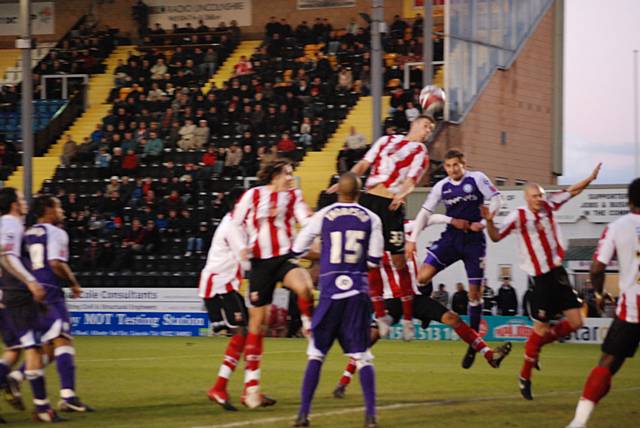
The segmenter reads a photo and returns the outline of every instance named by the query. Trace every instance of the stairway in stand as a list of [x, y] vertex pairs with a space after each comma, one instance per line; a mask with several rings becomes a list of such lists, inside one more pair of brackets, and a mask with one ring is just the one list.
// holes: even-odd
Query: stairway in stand
[[[356, 131], [365, 136], [368, 144], [372, 143], [373, 128], [372, 130], [373, 100], [371, 96], [361, 97], [324, 147], [322, 151], [316, 152], [308, 152], [303, 160], [296, 170], [295, 175], [299, 177], [305, 201], [311, 206], [315, 207], [319, 194], [328, 187], [331, 176], [336, 173], [337, 157], [344, 144], [346, 138], [350, 133], [351, 127], [355, 127]], [[386, 95], [383, 99], [382, 115], [380, 123], [382, 127], [382, 121], [387, 114], [390, 98]]]
[[[135, 50], [135, 46], [119, 46], [105, 59], [106, 69], [104, 73], [94, 75], [90, 77], [88, 87], [88, 99], [89, 107], [81, 116], [77, 118], [65, 134], [70, 134], [75, 142], [79, 144], [95, 130], [97, 124], [102, 123], [102, 119], [106, 116], [112, 105], [106, 101], [114, 85], [114, 72], [119, 60], [126, 61], [131, 51]], [[59, 163], [65, 140], [64, 135], [41, 157], [33, 157], [33, 187], [34, 193], [40, 189], [44, 181], [52, 177]], [[22, 165], [6, 180], [5, 185], [22, 189], [23, 185], [23, 169]]]

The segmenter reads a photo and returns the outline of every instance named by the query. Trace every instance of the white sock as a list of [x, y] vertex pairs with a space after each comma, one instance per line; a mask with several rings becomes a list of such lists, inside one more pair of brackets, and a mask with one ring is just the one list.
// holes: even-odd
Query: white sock
[[573, 420], [569, 426], [585, 426], [589, 419], [591, 414], [595, 407], [595, 403], [592, 401], [582, 398], [581, 398], [578, 403], [576, 408], [576, 412]]

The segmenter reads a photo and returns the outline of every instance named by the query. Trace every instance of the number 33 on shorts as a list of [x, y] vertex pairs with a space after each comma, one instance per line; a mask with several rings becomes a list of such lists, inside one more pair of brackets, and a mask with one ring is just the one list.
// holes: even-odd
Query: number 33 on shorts
[[395, 246], [402, 246], [404, 243], [404, 232], [402, 231], [390, 231], [389, 242], [391, 244]]

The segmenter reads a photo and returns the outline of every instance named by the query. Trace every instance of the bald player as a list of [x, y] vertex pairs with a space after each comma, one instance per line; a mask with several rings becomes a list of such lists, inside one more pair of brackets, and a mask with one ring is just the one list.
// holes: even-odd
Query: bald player
[[[520, 267], [534, 279], [534, 285], [529, 303], [529, 313], [534, 322], [534, 326], [525, 346], [524, 364], [520, 372], [519, 383], [521, 393], [525, 399], [532, 400], [531, 383], [532, 368], [538, 368], [539, 353], [543, 346], [564, 337], [581, 327], [583, 322], [580, 310], [582, 303], [571, 285], [566, 271], [562, 265], [565, 252], [560, 233], [554, 214], [564, 203], [581, 193], [598, 175], [602, 164], [598, 164], [588, 177], [564, 190], [547, 196], [543, 188], [538, 183], [530, 183], [524, 188], [526, 205], [516, 209], [507, 216], [499, 229], [492, 221], [496, 213], [483, 206], [482, 213], [487, 223], [487, 232], [492, 241], [497, 242], [514, 232], [517, 236], [520, 259]], [[559, 314], [563, 314], [563, 319], [552, 327], [550, 323]]]
[[354, 359], [358, 370], [365, 401], [365, 427], [376, 427], [375, 392], [375, 377], [370, 349], [371, 304], [369, 300], [368, 269], [378, 265], [385, 249], [381, 220], [376, 214], [357, 203], [361, 187], [360, 179], [356, 174], [349, 172], [342, 175], [338, 183], [338, 202], [328, 206], [317, 212], [296, 238], [293, 248], [294, 254], [299, 257], [307, 253], [314, 240], [320, 236], [321, 243], [319, 285], [320, 291], [319, 303], [313, 315], [310, 341], [307, 352], [308, 360], [301, 391], [301, 405], [294, 426], [299, 427], [309, 426], [309, 415], [313, 396], [318, 384], [323, 361], [334, 340], [338, 340], [345, 354]]

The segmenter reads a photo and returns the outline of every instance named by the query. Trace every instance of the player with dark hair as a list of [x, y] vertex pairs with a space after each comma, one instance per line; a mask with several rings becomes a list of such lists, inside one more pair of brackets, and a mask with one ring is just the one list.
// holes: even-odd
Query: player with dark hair
[[[407, 135], [399, 135], [383, 136], [375, 142], [363, 158], [350, 171], [361, 177], [371, 167], [371, 171], [366, 182], [366, 192], [360, 199], [361, 204], [378, 215], [382, 219], [385, 244], [385, 250], [390, 252], [394, 267], [398, 270], [400, 286], [403, 291], [402, 299], [403, 313], [403, 335], [405, 340], [411, 340], [415, 334], [413, 326], [411, 281], [405, 256], [404, 228], [405, 212], [404, 205], [406, 196], [410, 194], [427, 170], [429, 161], [425, 144], [436, 125], [435, 119], [427, 115], [421, 115], [414, 120]], [[381, 335], [387, 336], [392, 318], [386, 315], [384, 303], [382, 298], [383, 288], [380, 267], [369, 270], [369, 286], [375, 314]], [[327, 192], [335, 192], [338, 186], [332, 186]]]
[[591, 267], [591, 282], [595, 289], [598, 303], [603, 304], [602, 294], [604, 289], [606, 267], [616, 255], [619, 266], [619, 285], [620, 293], [615, 317], [602, 344], [602, 353], [599, 363], [590, 373], [577, 406], [574, 418], [567, 428], [585, 428], [596, 405], [610, 390], [612, 377], [619, 371], [627, 358], [633, 357], [640, 343], [640, 178], [636, 178], [628, 187], [628, 194], [630, 213], [609, 224], [602, 233]]
[[344, 173], [338, 183], [338, 202], [328, 206], [317, 212], [299, 234], [293, 247], [294, 253], [299, 256], [305, 254], [318, 236], [321, 240], [320, 265], [320, 293], [319, 303], [313, 317], [312, 332], [307, 352], [308, 360], [301, 391], [301, 405], [294, 426], [299, 427], [309, 426], [309, 417], [312, 399], [318, 384], [323, 361], [334, 340], [338, 340], [344, 352], [354, 359], [359, 370], [365, 405], [365, 427], [376, 427], [375, 392], [375, 373], [371, 362], [373, 357], [369, 351], [371, 312], [368, 291], [368, 267], [379, 263], [383, 253], [383, 240], [381, 220], [377, 215], [357, 203], [361, 185], [359, 177], [352, 173]]
[[[538, 365], [538, 359], [542, 347], [568, 335], [582, 326], [583, 322], [581, 311], [582, 303], [571, 285], [566, 271], [562, 265], [565, 252], [554, 214], [565, 203], [582, 192], [598, 175], [602, 164], [598, 164], [590, 176], [562, 191], [554, 193], [547, 197], [541, 186], [535, 183], [528, 183], [524, 190], [526, 206], [520, 207], [508, 214], [499, 230], [493, 223], [495, 213], [483, 206], [483, 216], [486, 220], [488, 236], [495, 242], [502, 240], [513, 232], [517, 233], [520, 258], [520, 267], [529, 275], [533, 277], [534, 285], [531, 295], [529, 313], [534, 322], [532, 331], [525, 345], [524, 363], [519, 376], [520, 392], [525, 399], [532, 400], [531, 383], [532, 369]], [[563, 320], [551, 327], [550, 321], [560, 314], [564, 316]]]
[[[92, 408], [81, 401], [76, 394], [75, 389], [76, 368], [75, 363], [75, 350], [73, 346], [71, 332], [71, 323], [62, 288], [64, 282], [68, 282], [74, 299], [80, 297], [82, 289], [68, 263], [69, 250], [67, 233], [56, 225], [64, 221], [64, 214], [60, 201], [51, 195], [41, 195], [34, 199], [31, 212], [38, 222], [27, 231], [24, 239], [27, 255], [25, 259], [30, 270], [39, 282], [44, 286], [46, 293], [45, 302], [47, 306], [46, 312], [39, 317], [38, 328], [44, 348], [43, 361], [44, 365], [55, 360], [61, 383], [59, 409], [65, 412], [94, 412]], [[9, 377], [9, 383], [14, 391], [18, 391], [18, 386], [25, 378], [25, 365], [19, 370], [12, 372]]]
[[30, 381], [35, 406], [34, 419], [44, 422], [58, 422], [62, 420], [51, 407], [47, 396], [41, 352], [41, 343], [38, 328], [38, 319], [42, 310], [41, 305], [46, 295], [44, 288], [22, 263], [24, 226], [23, 219], [26, 214], [27, 206], [22, 193], [11, 187], [0, 189], [0, 248], [0, 265], [2, 269], [2, 275], [0, 279], [0, 287], [2, 291], [3, 314], [2, 337], [7, 348], [14, 351], [12, 360], [0, 362], [0, 379], [4, 380], [8, 374], [11, 365], [16, 362], [20, 350], [24, 350], [25, 360], [25, 377]]
[[[237, 411], [236, 407], [231, 404], [227, 390], [227, 384], [230, 377], [236, 367], [244, 349], [247, 335], [248, 315], [243, 296], [238, 292], [243, 276], [241, 271], [249, 269], [243, 267], [239, 257], [241, 253], [247, 246], [246, 237], [242, 230], [238, 233], [231, 225], [231, 212], [225, 215], [215, 231], [205, 266], [200, 275], [199, 288], [199, 295], [203, 300], [215, 332], [227, 329], [232, 335], [225, 351], [223, 362], [220, 367], [216, 383], [208, 392], [208, 397], [226, 410], [231, 411]], [[241, 194], [233, 190], [227, 197], [227, 202], [232, 206]], [[274, 400], [264, 397], [262, 404], [264, 406], [276, 404]]]
[[[429, 283], [437, 273], [460, 260], [463, 261], [469, 282], [469, 305], [468, 309], [470, 325], [477, 333], [480, 325], [482, 310], [482, 284], [484, 277], [484, 261], [486, 253], [486, 241], [482, 229], [480, 207], [488, 200], [492, 212], [497, 212], [501, 204], [501, 195], [483, 172], [467, 170], [464, 154], [456, 149], [451, 149], [444, 156], [444, 166], [447, 176], [434, 185], [416, 218], [414, 226], [414, 233], [407, 240], [407, 258], [415, 253], [417, 237], [430, 221], [438, 204], [442, 202], [446, 208], [446, 216], [441, 216], [447, 227], [440, 237], [427, 251], [427, 256], [417, 275], [419, 284]], [[462, 362], [462, 368], [470, 368], [474, 361], [476, 353], [473, 347], [469, 345]]]
[[240, 234], [246, 234], [248, 245], [240, 254], [240, 260], [250, 259], [251, 269], [249, 276], [249, 325], [244, 349], [246, 362], [245, 377], [245, 386], [241, 402], [249, 408], [255, 408], [271, 403], [260, 392], [260, 361], [262, 357], [263, 327], [276, 284], [281, 281], [284, 286], [297, 294], [304, 332], [308, 334], [310, 328], [313, 303], [312, 282], [308, 272], [291, 261], [293, 257], [291, 250], [295, 237], [296, 223], [305, 225], [312, 212], [303, 200], [301, 191], [295, 187], [291, 162], [286, 159], [277, 159], [267, 164], [257, 175], [264, 185], [249, 189], [239, 200], [230, 219], [230, 227]]

